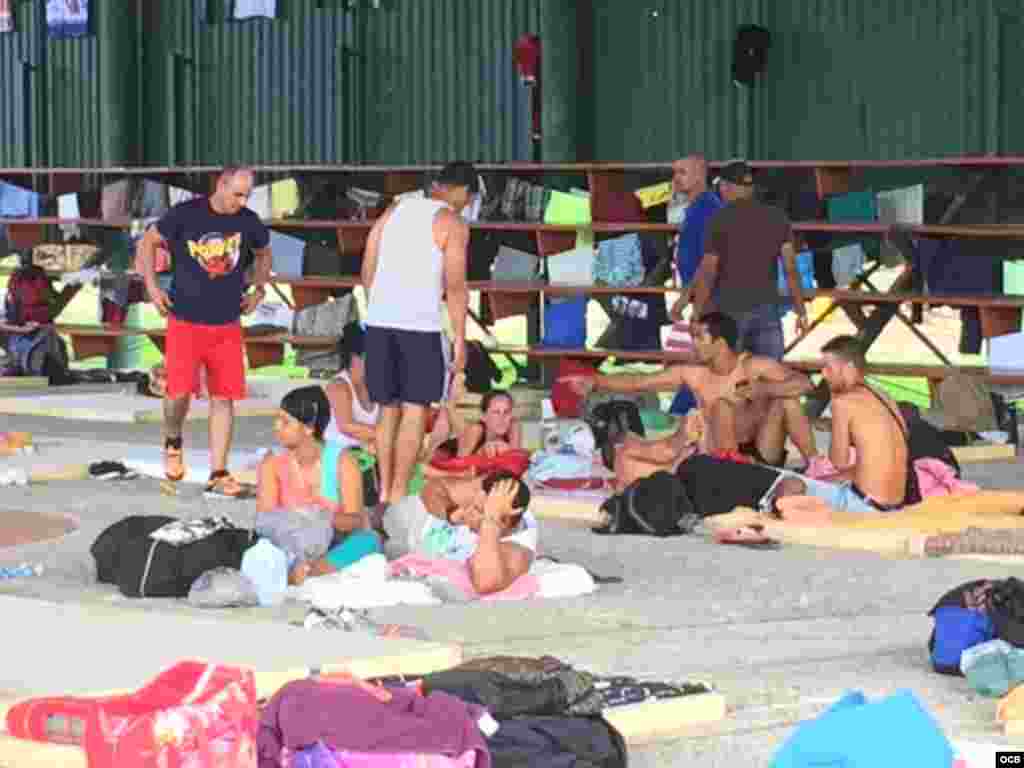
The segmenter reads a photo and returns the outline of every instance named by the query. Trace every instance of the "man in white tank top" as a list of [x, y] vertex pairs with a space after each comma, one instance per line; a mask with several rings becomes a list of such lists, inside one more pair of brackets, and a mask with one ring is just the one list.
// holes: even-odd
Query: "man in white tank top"
[[[468, 299], [466, 269], [469, 228], [460, 214], [476, 193], [478, 181], [473, 165], [458, 161], [445, 166], [433, 184], [430, 197], [397, 201], [375, 222], [368, 239], [361, 275], [367, 298], [365, 349], [366, 381], [371, 399], [382, 406], [376, 428], [376, 451], [381, 483], [381, 501], [393, 503], [405, 496], [423, 440], [428, 406], [444, 397], [446, 377], [465, 368], [465, 334]], [[442, 327], [442, 303], [446, 296], [452, 329], [454, 358], [450, 367]]]

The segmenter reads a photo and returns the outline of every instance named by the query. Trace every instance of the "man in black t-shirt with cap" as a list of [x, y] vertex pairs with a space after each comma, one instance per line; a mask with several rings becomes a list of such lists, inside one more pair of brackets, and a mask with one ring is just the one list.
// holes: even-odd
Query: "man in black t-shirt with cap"
[[704, 254], [692, 291], [692, 317], [701, 317], [713, 308], [735, 318], [739, 330], [738, 350], [776, 359], [783, 357], [785, 347], [781, 320], [784, 304], [790, 300], [778, 291], [778, 262], [781, 255], [799, 329], [803, 331], [807, 326], [807, 317], [797, 269], [792, 227], [786, 213], [779, 208], [759, 202], [756, 198], [752, 169], [745, 161], [737, 160], [726, 165], [719, 175], [719, 193], [727, 205], [716, 213], [708, 223], [704, 245]]

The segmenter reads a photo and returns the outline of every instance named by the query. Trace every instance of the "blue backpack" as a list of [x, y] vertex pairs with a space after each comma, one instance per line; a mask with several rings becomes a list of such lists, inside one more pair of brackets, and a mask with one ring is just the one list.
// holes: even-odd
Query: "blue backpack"
[[961, 654], [970, 648], [993, 639], [997, 635], [992, 616], [983, 607], [968, 607], [967, 594], [984, 590], [992, 584], [985, 579], [966, 583], [946, 593], [929, 612], [934, 621], [934, 627], [928, 642], [930, 658], [933, 668], [937, 673], [955, 676], [963, 676], [960, 668]]

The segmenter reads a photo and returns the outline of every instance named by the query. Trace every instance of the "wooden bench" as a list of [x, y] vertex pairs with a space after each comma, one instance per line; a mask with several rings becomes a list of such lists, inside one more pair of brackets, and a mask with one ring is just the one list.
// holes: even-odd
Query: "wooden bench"
[[[869, 363], [866, 370], [867, 375], [882, 376], [917, 377], [933, 382], [939, 382], [956, 371], [979, 376], [992, 384], [1012, 386], [1024, 385], [1024, 371], [992, 369], [984, 366], [965, 365], [955, 367], [905, 363]], [[611, 357], [624, 361], [640, 361], [664, 364], [683, 363], [692, 361], [689, 357], [672, 351], [631, 351], [582, 348], [569, 349], [548, 347], [501, 346], [485, 348], [490, 353], [511, 354], [542, 358], [573, 358], [598, 360]], [[783, 360], [784, 365], [808, 373], [819, 373], [824, 364], [822, 360]]]
[[[245, 335], [244, 340], [248, 365], [251, 369], [283, 364], [285, 345], [289, 344], [297, 348], [330, 349], [338, 343], [335, 337], [299, 336], [285, 333], [275, 334]], [[166, 329], [155, 329], [145, 332], [162, 353], [165, 354]]]
[[[96, 356], [109, 356], [114, 353], [118, 339], [128, 337], [147, 336], [161, 352], [165, 354], [166, 329], [143, 329], [120, 326], [102, 325], [58, 324], [56, 328], [57, 332], [69, 336], [75, 359], [85, 359]], [[329, 349], [336, 345], [338, 339], [331, 337], [303, 336], [281, 333], [260, 335], [245, 335], [244, 340], [249, 368], [255, 368], [280, 364], [284, 361], [284, 348], [287, 343], [298, 348]]]
[[1024, 309], [1024, 296], [1012, 296], [1004, 295], [982, 296], [912, 293], [906, 292], [884, 293], [872, 293], [861, 291], [841, 289], [818, 290], [810, 294], [815, 298], [827, 298], [838, 303], [885, 304], [915, 304], [942, 305], [954, 307], [1003, 308]]
[[147, 331], [142, 329], [110, 325], [57, 324], [55, 328], [58, 333], [69, 336], [75, 359], [81, 360], [97, 356], [111, 356], [115, 351], [118, 340], [122, 338], [147, 335]]
[[[903, 363], [868, 363], [865, 371], [868, 375], [924, 378], [934, 385], [953, 373], [961, 373], [977, 376], [992, 384], [1010, 386], [1024, 385], [1024, 370], [1008, 370], [992, 369], [986, 366], [964, 365], [957, 367]], [[825, 364], [822, 360], [783, 360], [784, 364], [792, 368], [808, 373], [819, 373]]]

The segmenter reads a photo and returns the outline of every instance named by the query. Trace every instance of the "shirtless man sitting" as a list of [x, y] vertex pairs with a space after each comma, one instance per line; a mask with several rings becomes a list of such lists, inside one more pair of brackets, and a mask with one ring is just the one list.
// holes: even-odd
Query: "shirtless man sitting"
[[381, 525], [388, 538], [385, 551], [392, 558], [415, 552], [428, 557], [466, 561], [475, 591], [481, 595], [505, 590], [518, 578], [528, 572], [538, 549], [538, 523], [528, 511], [530, 492], [525, 483], [509, 473], [496, 473], [483, 478], [461, 479], [428, 479], [419, 495], [408, 496], [386, 509]]
[[[822, 348], [824, 363], [822, 373], [830, 388], [832, 420], [829, 457], [837, 472], [832, 483], [793, 477], [782, 480], [777, 496], [806, 494], [820, 497], [835, 511], [874, 513], [891, 511], [913, 502], [916, 489], [907, 442], [907, 426], [897, 405], [886, 395], [868, 386], [864, 379], [865, 357], [860, 341], [851, 336], [837, 336]], [[851, 461], [851, 447], [857, 452]]]
[[616, 485], [622, 487], [660, 470], [674, 472], [680, 463], [697, 450], [696, 437], [701, 432], [702, 449], [712, 453], [742, 453], [761, 463], [777, 466], [784, 464], [786, 437], [790, 437], [807, 463], [817, 454], [811, 424], [801, 406], [800, 397], [813, 389], [808, 378], [771, 358], [736, 353], [737, 325], [731, 317], [715, 312], [704, 315], [691, 329], [699, 365], [673, 365], [653, 374], [574, 377], [574, 388], [584, 396], [593, 389], [627, 393], [643, 391], [676, 391], [687, 386], [695, 394], [699, 413], [686, 419], [672, 436], [657, 440], [644, 440], [631, 435], [616, 452]]

